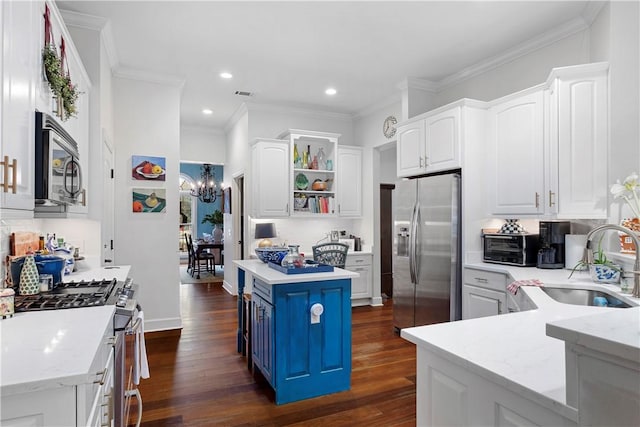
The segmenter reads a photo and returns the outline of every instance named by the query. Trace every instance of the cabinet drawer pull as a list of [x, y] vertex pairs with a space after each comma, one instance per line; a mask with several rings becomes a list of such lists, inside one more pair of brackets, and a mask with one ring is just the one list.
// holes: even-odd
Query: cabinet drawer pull
[[423, 168], [423, 159], [422, 155], [419, 159], [419, 167], [422, 168]]
[[354, 268], [353, 271], [365, 271], [365, 268]]
[[[8, 193], [11, 188], [11, 193], [16, 194], [17, 190], [17, 159], [14, 158], [10, 163], [8, 156], [4, 156], [4, 160], [0, 162], [0, 165], [4, 166], [3, 177], [3, 181], [0, 185], [3, 189], [3, 192]], [[11, 180], [9, 178], [9, 168], [12, 168]], [[10, 180], [12, 184], [9, 184]]]
[[552, 192], [550, 189], [549, 191], [549, 207], [551, 207], [555, 205], [555, 201], [553, 200], [555, 195], [555, 192]]
[[81, 193], [82, 197], [82, 201], [81, 204], [84, 208], [85, 207], [87, 206], [86, 199], [86, 189], [82, 189]]
[[539, 208], [539, 193], [537, 192], [535, 192], [535, 207], [538, 208]]
[[356, 261], [355, 259], [355, 263], [361, 263], [365, 261], [361, 259], [357, 259]]
[[105, 384], [105, 380], [107, 376], [108, 370], [108, 368], [103, 369], [105, 370], [96, 373], [96, 375], [100, 375], [101, 377], [100, 379], [93, 382], [95, 384], [103, 385]]
[[488, 283], [488, 280], [484, 278], [474, 277], [475, 280], [480, 283]]

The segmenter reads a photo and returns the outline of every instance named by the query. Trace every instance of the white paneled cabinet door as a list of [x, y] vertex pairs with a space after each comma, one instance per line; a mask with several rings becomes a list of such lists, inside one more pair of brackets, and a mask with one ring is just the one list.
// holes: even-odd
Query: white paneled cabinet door
[[407, 177], [424, 173], [425, 130], [425, 119], [404, 124], [398, 126], [397, 135], [397, 173], [398, 177]]
[[356, 147], [338, 146], [338, 168], [337, 172], [338, 212], [339, 216], [344, 217], [358, 217], [362, 216], [362, 148]]
[[424, 160], [425, 168], [425, 172], [429, 173], [453, 169], [460, 167], [460, 107], [455, 108], [426, 118], [425, 125], [426, 151]]
[[487, 171], [489, 178], [488, 198], [490, 212], [496, 215], [538, 214], [544, 211], [541, 199], [544, 185], [543, 133], [544, 117], [543, 92], [541, 90], [517, 98], [508, 100], [489, 109], [488, 118], [489, 124], [487, 133], [488, 151]]
[[1, 67], [2, 75], [0, 143], [0, 206], [3, 217], [33, 218], [34, 204], [34, 173], [33, 169], [35, 120], [34, 85], [39, 67], [38, 32], [39, 20], [36, 13], [37, 2], [1, 2], [2, 42], [2, 58]]
[[261, 139], [256, 141], [252, 148], [252, 199], [254, 215], [259, 218], [289, 217], [289, 182], [290, 168], [289, 141]]
[[[608, 179], [607, 174], [608, 119], [607, 114], [608, 95], [607, 84], [607, 69], [605, 68], [596, 74], [574, 78], [559, 78], [557, 84], [557, 100], [558, 116], [557, 120], [558, 156], [558, 216], [564, 218], [607, 218]], [[618, 175], [622, 178], [627, 174], [622, 172]]]
[[469, 319], [490, 316], [501, 314], [506, 311], [506, 293], [493, 290], [482, 288], [464, 284], [462, 291], [462, 302], [463, 308], [462, 319]]

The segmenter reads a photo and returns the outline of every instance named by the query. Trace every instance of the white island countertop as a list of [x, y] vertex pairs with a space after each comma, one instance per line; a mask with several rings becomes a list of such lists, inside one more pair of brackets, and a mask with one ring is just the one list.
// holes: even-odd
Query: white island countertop
[[238, 267], [250, 273], [254, 276], [269, 284], [280, 284], [304, 282], [321, 281], [343, 279], [349, 279], [359, 277], [358, 273], [335, 267], [333, 272], [293, 274], [285, 274], [270, 267], [265, 263], [257, 259], [251, 259], [249, 260], [234, 260], [233, 263]]
[[[417, 345], [439, 354], [468, 370], [522, 395], [568, 418], [576, 420], [576, 410], [566, 405], [564, 341], [547, 335], [547, 323], [557, 322], [558, 327], [572, 327], [589, 318], [600, 326], [590, 329], [592, 341], [598, 335], [611, 337], [611, 329], [624, 324], [630, 327], [617, 339], [626, 346], [630, 341], [638, 347], [638, 314], [640, 309], [633, 308], [627, 309], [573, 305], [556, 302], [538, 287], [523, 286], [517, 292], [525, 292], [538, 309], [494, 316], [402, 329], [401, 336]], [[513, 280], [540, 279], [545, 285], [560, 287], [578, 287], [607, 290], [633, 305], [640, 305], [640, 299], [633, 298], [628, 294], [620, 294], [619, 285], [595, 285], [586, 273], [578, 272], [569, 280], [569, 270], [545, 270], [480, 263], [464, 266], [509, 274]], [[576, 319], [575, 323], [563, 323], [569, 319]], [[635, 332], [630, 325], [635, 322]], [[583, 330], [583, 340], [588, 332]], [[624, 323], [619, 317], [625, 317]], [[570, 333], [565, 329], [564, 334]]]
[[[107, 327], [111, 327], [115, 306], [107, 306], [15, 313], [13, 317], [0, 320], [0, 394], [6, 395], [84, 383], [90, 374], [90, 367], [97, 350], [103, 344], [102, 340]], [[78, 272], [63, 276], [63, 282], [96, 279], [109, 279], [126, 280], [131, 266], [118, 266], [116, 267], [96, 268]]]

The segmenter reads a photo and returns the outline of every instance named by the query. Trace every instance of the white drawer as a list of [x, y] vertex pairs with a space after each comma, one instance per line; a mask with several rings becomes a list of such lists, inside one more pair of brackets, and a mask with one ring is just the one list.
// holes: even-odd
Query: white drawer
[[348, 253], [347, 256], [345, 266], [355, 266], [372, 265], [372, 254], [354, 254]]
[[508, 278], [506, 274], [476, 269], [465, 268], [464, 273], [464, 283], [479, 287], [505, 292]]

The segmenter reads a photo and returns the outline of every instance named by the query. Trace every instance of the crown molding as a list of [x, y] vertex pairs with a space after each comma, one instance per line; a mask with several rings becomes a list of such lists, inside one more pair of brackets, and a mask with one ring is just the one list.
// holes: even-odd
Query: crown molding
[[244, 114], [248, 113], [248, 109], [246, 103], [247, 102], [243, 102], [233, 113], [229, 118], [223, 127], [224, 133], [229, 133], [233, 127]]
[[294, 114], [323, 119], [329, 119], [340, 120], [348, 122], [352, 120], [353, 116], [352, 114], [342, 113], [303, 107], [295, 107], [288, 105], [265, 104], [253, 102], [245, 102], [246, 105], [249, 111], [257, 111], [277, 113]]
[[460, 71], [446, 77], [438, 82], [438, 91], [441, 91], [471, 78], [508, 63], [527, 54], [565, 38], [588, 28], [587, 24], [583, 18], [574, 18], [566, 23], [516, 46], [500, 54], [477, 63]]
[[587, 25], [591, 25], [596, 18], [600, 13], [603, 8], [609, 1], [591, 1], [586, 5], [582, 16], [587, 24]]
[[401, 90], [416, 89], [422, 90], [435, 93], [439, 90], [439, 83], [424, 79], [412, 77], [408, 77], [397, 84], [397, 88]]
[[111, 23], [108, 19], [101, 17], [79, 13], [67, 10], [60, 10], [60, 12], [66, 25], [89, 30], [95, 31], [100, 33], [100, 38], [107, 54], [107, 59], [112, 70], [119, 66], [119, 61], [112, 30]]
[[209, 127], [196, 125], [181, 125], [181, 129], [200, 132], [223, 136], [225, 135], [225, 133], [222, 129], [213, 127]]
[[386, 109], [390, 106], [394, 104], [401, 104], [402, 101], [402, 97], [400, 93], [395, 93], [387, 98], [370, 105], [358, 111], [352, 115], [352, 119], [358, 119], [366, 117], [381, 110]]
[[136, 69], [119, 66], [113, 72], [113, 77], [149, 82], [178, 88], [181, 92], [184, 87], [185, 80], [175, 76], [150, 72]]

